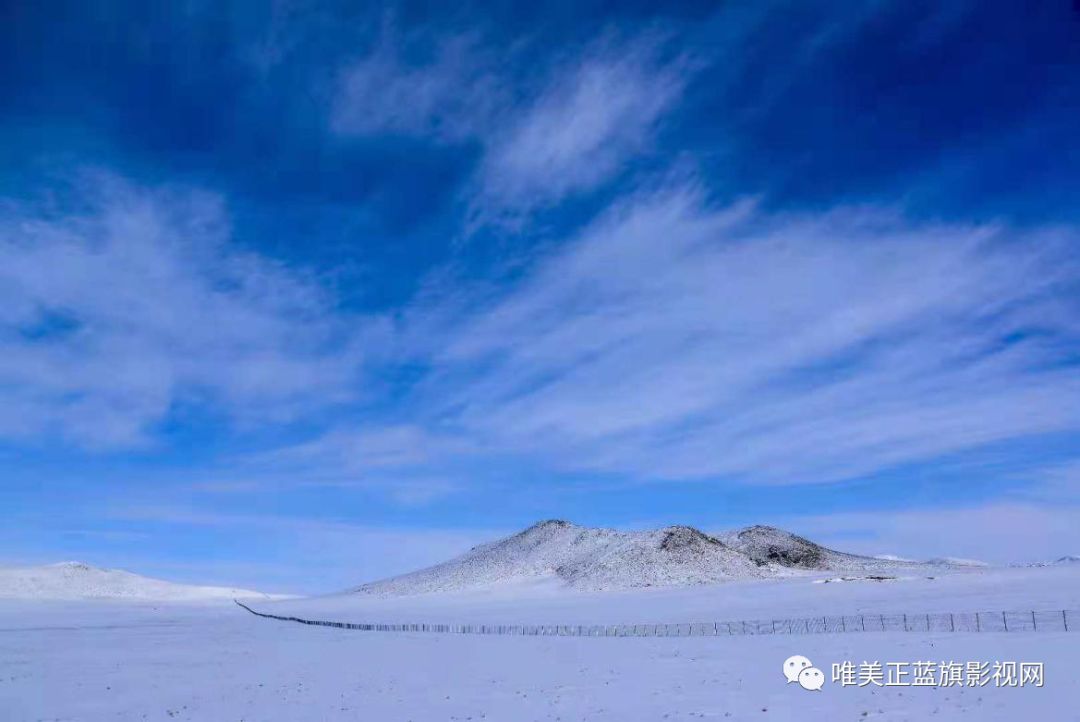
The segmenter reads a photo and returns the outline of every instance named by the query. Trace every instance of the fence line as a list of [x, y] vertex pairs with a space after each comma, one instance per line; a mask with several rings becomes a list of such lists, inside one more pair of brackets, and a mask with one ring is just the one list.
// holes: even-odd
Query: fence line
[[1074, 610], [949, 613], [829, 615], [803, 618], [672, 624], [570, 625], [414, 624], [355, 623], [315, 620], [261, 613], [234, 599], [236, 604], [252, 614], [260, 617], [309, 625], [364, 631], [533, 636], [614, 637], [665, 637], [835, 633], [894, 632], [1066, 632], [1080, 630], [1080, 611]]

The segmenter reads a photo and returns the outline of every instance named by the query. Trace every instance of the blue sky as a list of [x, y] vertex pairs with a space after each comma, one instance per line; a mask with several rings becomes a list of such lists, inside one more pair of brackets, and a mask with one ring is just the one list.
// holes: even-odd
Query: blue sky
[[1041, 559], [1080, 550], [1080, 183], [1080, 19], [1068, 3], [836, 2], [473, 4], [435, 11], [420, 4], [268, 3], [15, 3], [4, 5], [0, 67], [0, 563], [33, 563], [72, 558], [174, 578], [303, 591], [327, 591], [438, 559], [548, 516], [627, 529], [686, 522], [711, 530], [758, 522], [778, 524], [849, 550], [919, 556], [950, 554], [1002, 561]]

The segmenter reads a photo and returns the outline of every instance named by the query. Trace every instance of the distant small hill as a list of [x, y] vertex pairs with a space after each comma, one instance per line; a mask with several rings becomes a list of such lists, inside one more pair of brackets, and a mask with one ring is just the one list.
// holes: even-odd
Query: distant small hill
[[1064, 566], [1076, 564], [1080, 564], [1080, 556], [1070, 555], [1065, 555], [1054, 560], [1028, 563], [1016, 563], [1009, 565], [1015, 567], [1039, 567]]
[[940, 566], [978, 567], [989, 567], [988, 563], [983, 561], [971, 559], [952, 557], [940, 557], [928, 560], [928, 564]]
[[780, 529], [758, 525], [713, 537], [689, 526], [673, 526], [655, 530], [628, 532], [579, 526], [563, 520], [546, 520], [513, 535], [475, 548], [452, 560], [401, 576], [365, 584], [350, 591], [362, 594], [392, 596], [491, 588], [547, 579], [575, 589], [604, 590], [721, 583], [729, 580], [777, 577], [819, 571], [883, 571], [920, 566], [916, 563], [887, 561], [837, 552]]
[[62, 562], [56, 564], [32, 567], [0, 567], [0, 598], [77, 600], [82, 599], [114, 599], [168, 601], [198, 601], [239, 598], [270, 599], [279, 597], [249, 590], [210, 586], [185, 585], [146, 577], [120, 570], [98, 568], [79, 562]]

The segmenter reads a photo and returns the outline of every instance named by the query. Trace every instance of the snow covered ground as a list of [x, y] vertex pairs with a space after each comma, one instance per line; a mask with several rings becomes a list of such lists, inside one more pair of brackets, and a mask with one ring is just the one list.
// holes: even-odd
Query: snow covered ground
[[[0, 720], [401, 720], [567, 720], [1074, 720], [1080, 692], [1078, 633], [901, 633], [683, 638], [562, 638], [368, 633], [328, 629], [260, 619], [229, 604], [157, 605], [123, 602], [56, 602], [0, 600]], [[1080, 597], [1080, 568], [1062, 567], [959, 572], [938, 578], [875, 584], [815, 584], [807, 578], [734, 582], [713, 587], [600, 593], [569, 593], [541, 585], [509, 591], [390, 599], [351, 595], [255, 604], [266, 609], [337, 613], [399, 621], [478, 618], [526, 621], [535, 616], [568, 623], [614, 617], [644, 621], [683, 621], [689, 618], [789, 616], [824, 608], [845, 612], [905, 610], [1075, 608]], [[843, 687], [830, 682], [818, 693], [785, 683], [780, 666], [792, 654], [803, 654], [828, 673], [833, 661], [1033, 661], [1045, 663], [1044, 687]]]

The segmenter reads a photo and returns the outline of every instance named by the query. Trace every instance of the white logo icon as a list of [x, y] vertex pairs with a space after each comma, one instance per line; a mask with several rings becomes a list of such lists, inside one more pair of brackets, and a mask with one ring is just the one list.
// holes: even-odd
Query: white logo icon
[[804, 689], [812, 691], [820, 691], [824, 683], [824, 676], [821, 670], [815, 667], [809, 667], [802, 670], [798, 678], [798, 682]]
[[799, 655], [794, 655], [785, 660], [783, 667], [783, 673], [788, 683], [797, 682], [802, 688], [812, 691], [820, 691], [824, 684], [825, 678], [821, 670], [815, 667], [807, 657]]
[[783, 667], [783, 672], [788, 683], [799, 682], [799, 676], [802, 671], [813, 666], [809, 659], [800, 655], [794, 655], [785, 660]]

